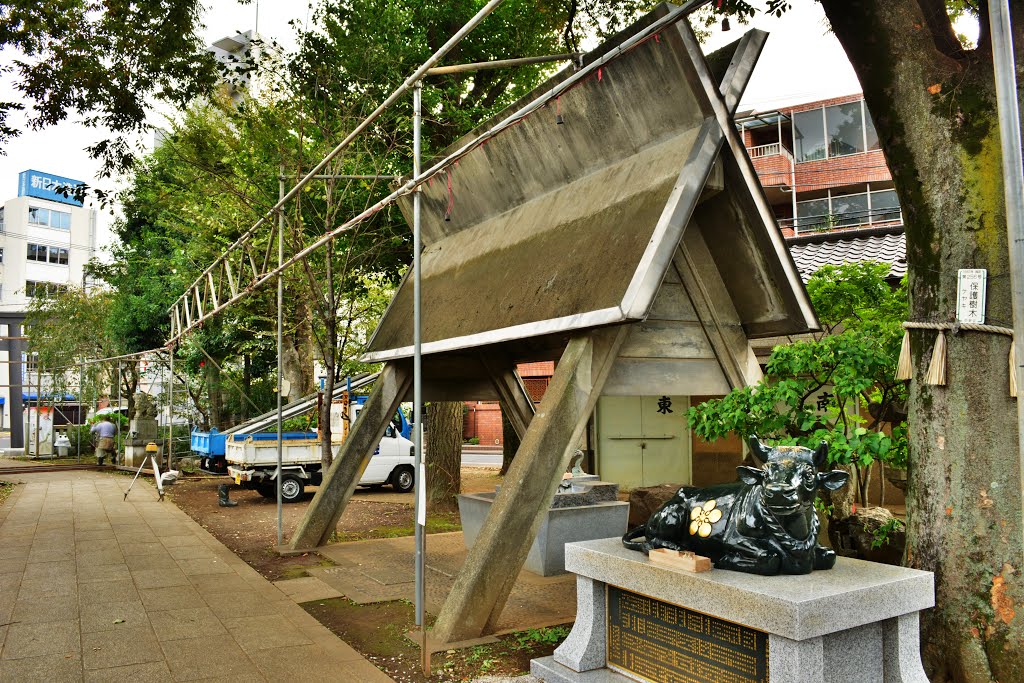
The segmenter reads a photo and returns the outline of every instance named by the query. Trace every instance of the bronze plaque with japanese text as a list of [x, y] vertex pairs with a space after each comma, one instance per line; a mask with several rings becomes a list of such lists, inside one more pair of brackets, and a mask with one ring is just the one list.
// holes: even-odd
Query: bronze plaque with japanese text
[[634, 677], [655, 683], [768, 683], [768, 634], [747, 627], [608, 585], [607, 590], [608, 665]]

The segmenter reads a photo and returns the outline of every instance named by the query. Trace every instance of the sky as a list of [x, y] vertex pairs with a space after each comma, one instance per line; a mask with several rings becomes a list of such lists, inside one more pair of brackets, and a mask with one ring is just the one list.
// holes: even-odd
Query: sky
[[[860, 92], [859, 83], [838, 42], [829, 30], [818, 2], [797, 2], [782, 18], [760, 15], [749, 25], [768, 31], [770, 36], [739, 108], [764, 110], [784, 105]], [[102, 138], [104, 134], [71, 122], [39, 131], [26, 130], [6, 147], [6, 156], [0, 156], [0, 201], [17, 195], [17, 173], [30, 168], [94, 184], [99, 164], [86, 155], [85, 146]], [[261, 0], [244, 6], [233, 0], [211, 0], [203, 19], [205, 27], [203, 34], [208, 43], [255, 27], [266, 38], [275, 39], [287, 49], [295, 45], [291, 20], [307, 22], [311, 11], [306, 3], [283, 0]], [[746, 28], [733, 21], [732, 31], [723, 33], [718, 29], [705, 46], [708, 51], [737, 39]], [[107, 244], [112, 237], [107, 229], [112, 216], [101, 210], [99, 244]], [[0, 99], [14, 96], [9, 82], [0, 82]], [[109, 190], [115, 187], [108, 181], [101, 184]], [[153, 123], [160, 123], [160, 114], [154, 114]], [[478, 30], [486, 30], [486, 22]]]

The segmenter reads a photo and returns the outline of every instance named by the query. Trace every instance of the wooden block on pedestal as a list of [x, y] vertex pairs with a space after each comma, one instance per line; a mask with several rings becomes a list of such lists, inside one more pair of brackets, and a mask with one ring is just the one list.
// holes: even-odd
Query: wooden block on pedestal
[[691, 551], [678, 551], [661, 548], [649, 551], [649, 559], [652, 563], [671, 568], [691, 572], [705, 572], [713, 569], [709, 558], [697, 555]]

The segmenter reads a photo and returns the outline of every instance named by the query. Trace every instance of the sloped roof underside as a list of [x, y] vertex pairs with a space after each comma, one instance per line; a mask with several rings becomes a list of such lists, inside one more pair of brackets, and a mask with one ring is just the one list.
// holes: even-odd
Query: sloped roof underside
[[[684, 134], [470, 228], [461, 231], [425, 249], [421, 260], [424, 309], [422, 332], [424, 343], [567, 318], [583, 313], [596, 312], [592, 322], [600, 325], [624, 320], [619, 305], [642, 257], [684, 159], [695, 137], [695, 130]], [[373, 350], [404, 347], [412, 337], [412, 287], [402, 287], [374, 339]], [[512, 330], [505, 337], [516, 338], [520, 331]]]

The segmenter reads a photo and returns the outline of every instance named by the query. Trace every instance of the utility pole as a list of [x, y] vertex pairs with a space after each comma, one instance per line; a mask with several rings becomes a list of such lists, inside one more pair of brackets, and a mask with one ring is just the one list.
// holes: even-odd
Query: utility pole
[[[991, 0], [988, 5], [1001, 144], [1003, 176], [1011, 278], [1015, 358], [1016, 385], [1019, 391], [1024, 387], [1024, 160], [1022, 156], [1020, 119], [1011, 23], [1008, 0]], [[1024, 472], [1024, 395], [1017, 398], [1019, 456], [1022, 474]], [[1022, 496], [1022, 514], [1024, 514], [1024, 496]], [[1022, 341], [1018, 349], [1016, 341]]]

